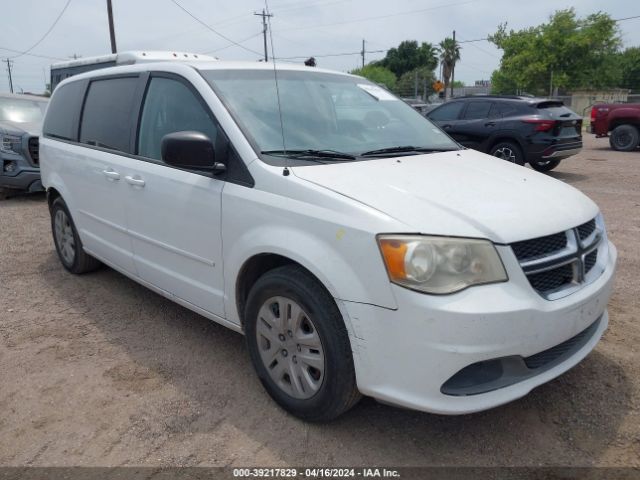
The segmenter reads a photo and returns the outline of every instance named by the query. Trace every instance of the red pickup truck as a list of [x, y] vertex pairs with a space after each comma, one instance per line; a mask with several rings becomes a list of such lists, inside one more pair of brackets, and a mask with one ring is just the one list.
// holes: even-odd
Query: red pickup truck
[[590, 132], [595, 134], [597, 138], [609, 136], [610, 145], [614, 150], [623, 151], [631, 151], [636, 149], [640, 142], [640, 104], [624, 104], [597, 104], [592, 107], [591, 114]]

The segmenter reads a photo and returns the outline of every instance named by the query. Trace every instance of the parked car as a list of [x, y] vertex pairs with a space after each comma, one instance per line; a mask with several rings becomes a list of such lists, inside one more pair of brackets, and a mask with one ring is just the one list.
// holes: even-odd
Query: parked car
[[38, 140], [41, 130], [42, 121], [48, 100], [42, 97], [18, 94], [0, 94], [0, 136], [2, 141], [0, 147], [0, 196], [5, 196], [13, 191], [35, 191], [42, 190], [39, 167]]
[[455, 140], [466, 147], [481, 151], [520, 165], [528, 163], [537, 171], [546, 172], [556, 168], [562, 160], [578, 153], [582, 148], [582, 118], [565, 106], [560, 101], [520, 96], [501, 96], [484, 95], [455, 98], [428, 112], [427, 117], [433, 121]]
[[423, 115], [424, 115], [433, 108], [434, 108], [434, 104], [425, 103], [419, 99], [407, 98], [402, 98], [405, 102], [417, 111]]
[[591, 110], [591, 121], [589, 131], [599, 137], [604, 137], [609, 136], [610, 145], [614, 150], [623, 151], [632, 151], [636, 149], [640, 143], [640, 104], [595, 104]]
[[78, 75], [63, 81], [55, 90], [45, 119], [40, 163], [50, 209], [54, 244], [63, 267], [75, 274], [90, 272], [104, 263], [159, 294], [245, 335], [250, 357], [261, 383], [278, 404], [304, 420], [331, 420], [354, 405], [362, 394], [403, 407], [444, 414], [460, 414], [488, 409], [520, 397], [576, 365], [595, 347], [608, 324], [607, 305], [614, 277], [616, 254], [597, 206], [582, 193], [560, 181], [460, 146], [401, 100], [363, 78], [327, 70], [278, 63], [276, 85], [273, 64], [253, 62], [182, 62], [126, 65]]

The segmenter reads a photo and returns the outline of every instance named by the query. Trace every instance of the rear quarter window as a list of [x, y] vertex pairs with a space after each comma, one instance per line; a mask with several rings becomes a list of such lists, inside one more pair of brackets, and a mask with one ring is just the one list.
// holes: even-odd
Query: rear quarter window
[[83, 98], [85, 86], [85, 82], [80, 81], [76, 81], [57, 88], [49, 104], [43, 126], [43, 134], [50, 137], [73, 141], [77, 141], [78, 131], [77, 124]]

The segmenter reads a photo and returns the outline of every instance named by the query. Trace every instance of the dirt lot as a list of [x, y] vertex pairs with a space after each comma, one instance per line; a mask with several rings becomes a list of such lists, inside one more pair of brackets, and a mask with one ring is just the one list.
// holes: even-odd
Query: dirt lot
[[108, 268], [83, 276], [74, 276], [63, 270], [56, 257], [50, 234], [48, 210], [43, 195], [0, 201], [0, 465], [121, 465], [188, 466], [197, 465], [382, 465], [405, 466], [430, 465], [572, 465], [640, 466], [640, 194], [640, 152], [625, 154], [609, 151], [608, 142], [586, 136], [587, 148], [578, 156], [564, 162], [552, 176], [576, 186], [594, 199], [604, 212], [610, 237], [619, 249], [619, 270], [615, 292], [610, 305], [611, 325], [602, 342], [584, 362], [560, 378], [535, 390], [526, 398], [489, 412], [459, 417], [444, 417], [396, 409], [367, 399], [334, 423], [310, 426], [287, 415], [268, 398], [252, 372], [242, 337], [158, 296]]

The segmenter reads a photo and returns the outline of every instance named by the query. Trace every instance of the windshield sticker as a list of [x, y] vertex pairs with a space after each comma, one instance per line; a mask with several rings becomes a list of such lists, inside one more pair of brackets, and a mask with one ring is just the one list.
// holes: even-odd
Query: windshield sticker
[[369, 84], [357, 84], [357, 86], [375, 98], [379, 101], [396, 101], [399, 100], [390, 93], [384, 89], [378, 86]]

